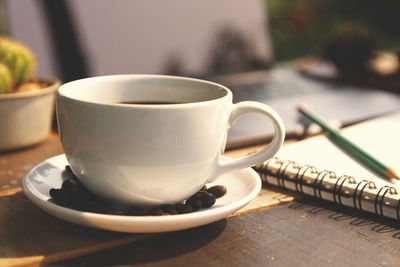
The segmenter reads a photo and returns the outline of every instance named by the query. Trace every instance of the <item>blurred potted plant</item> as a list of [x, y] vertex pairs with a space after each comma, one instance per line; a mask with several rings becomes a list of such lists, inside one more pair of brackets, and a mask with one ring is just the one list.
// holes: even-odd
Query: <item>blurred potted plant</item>
[[1, 37], [0, 40], [0, 151], [15, 149], [35, 144], [45, 139], [49, 134], [51, 130], [52, 120], [54, 113], [54, 95], [61, 82], [55, 79], [39, 78], [33, 76], [33, 72], [36, 64], [34, 56], [30, 49], [23, 44], [10, 39]]

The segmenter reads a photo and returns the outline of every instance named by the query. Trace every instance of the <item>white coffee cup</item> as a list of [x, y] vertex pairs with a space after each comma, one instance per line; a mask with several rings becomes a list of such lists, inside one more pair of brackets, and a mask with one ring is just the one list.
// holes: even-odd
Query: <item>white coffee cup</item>
[[[59, 88], [57, 98], [57, 116], [61, 142], [69, 164], [75, 174], [88, 189], [99, 196], [115, 201], [130, 204], [148, 206], [180, 202], [197, 192], [203, 185], [216, 179], [224, 173], [254, 165], [270, 158], [280, 149], [285, 137], [284, 126], [278, 114], [268, 106], [257, 102], [241, 102], [233, 105], [231, 91], [222, 85], [202, 80], [180, 77], [156, 75], [111, 75], [84, 79], [66, 83]], [[275, 129], [275, 134], [269, 145], [253, 155], [238, 159], [227, 159], [222, 157], [225, 146], [228, 130], [239, 117], [246, 113], [257, 113], [267, 116]], [[119, 102], [151, 102], [155, 104], [123, 104]], [[159, 102], [172, 102], [176, 104], [157, 104]]]

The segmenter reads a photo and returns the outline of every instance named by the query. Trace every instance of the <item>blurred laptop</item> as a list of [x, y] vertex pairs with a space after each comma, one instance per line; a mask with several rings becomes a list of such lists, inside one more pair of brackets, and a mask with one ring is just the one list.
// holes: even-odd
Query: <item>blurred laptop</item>
[[[283, 119], [287, 132], [287, 136], [298, 137], [308, 134], [315, 134], [321, 130], [318, 126], [309, 124], [297, 111], [297, 105], [305, 104], [332, 124], [338, 127], [351, 124], [400, 109], [400, 96], [390, 92], [368, 88], [363, 88], [350, 85], [322, 81], [313, 79], [304, 75], [298, 71], [296, 65], [278, 65], [269, 70], [222, 76], [213, 78], [214, 81], [219, 82], [227, 86], [232, 90], [234, 103], [251, 100], [264, 103], [275, 109]], [[273, 135], [273, 127], [263, 115], [244, 115], [231, 129], [228, 137], [227, 148], [231, 148], [268, 141]]]

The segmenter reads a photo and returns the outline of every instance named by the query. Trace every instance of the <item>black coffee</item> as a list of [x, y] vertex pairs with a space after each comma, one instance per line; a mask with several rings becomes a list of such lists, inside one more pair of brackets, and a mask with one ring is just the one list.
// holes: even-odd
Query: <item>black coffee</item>
[[180, 104], [187, 103], [187, 102], [169, 101], [120, 101], [115, 103], [120, 104], [132, 104], [149, 105], [161, 105], [176, 104]]

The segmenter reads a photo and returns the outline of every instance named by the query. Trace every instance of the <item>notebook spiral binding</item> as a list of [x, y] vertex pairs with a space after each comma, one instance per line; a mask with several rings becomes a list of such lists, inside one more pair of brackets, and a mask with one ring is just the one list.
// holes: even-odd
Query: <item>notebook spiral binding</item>
[[319, 199], [331, 201], [337, 204], [352, 207], [364, 211], [374, 213], [378, 215], [400, 220], [400, 195], [396, 188], [388, 185], [378, 187], [374, 182], [366, 180], [357, 181], [354, 177], [346, 175], [338, 176], [333, 171], [325, 170], [319, 171], [316, 167], [309, 165], [299, 165], [297, 162], [288, 160], [284, 161], [277, 157], [274, 157], [269, 160], [255, 166], [254, 169], [259, 173], [262, 180], [265, 184], [276, 186], [287, 189], [293, 190], [302, 194], [314, 196]]

